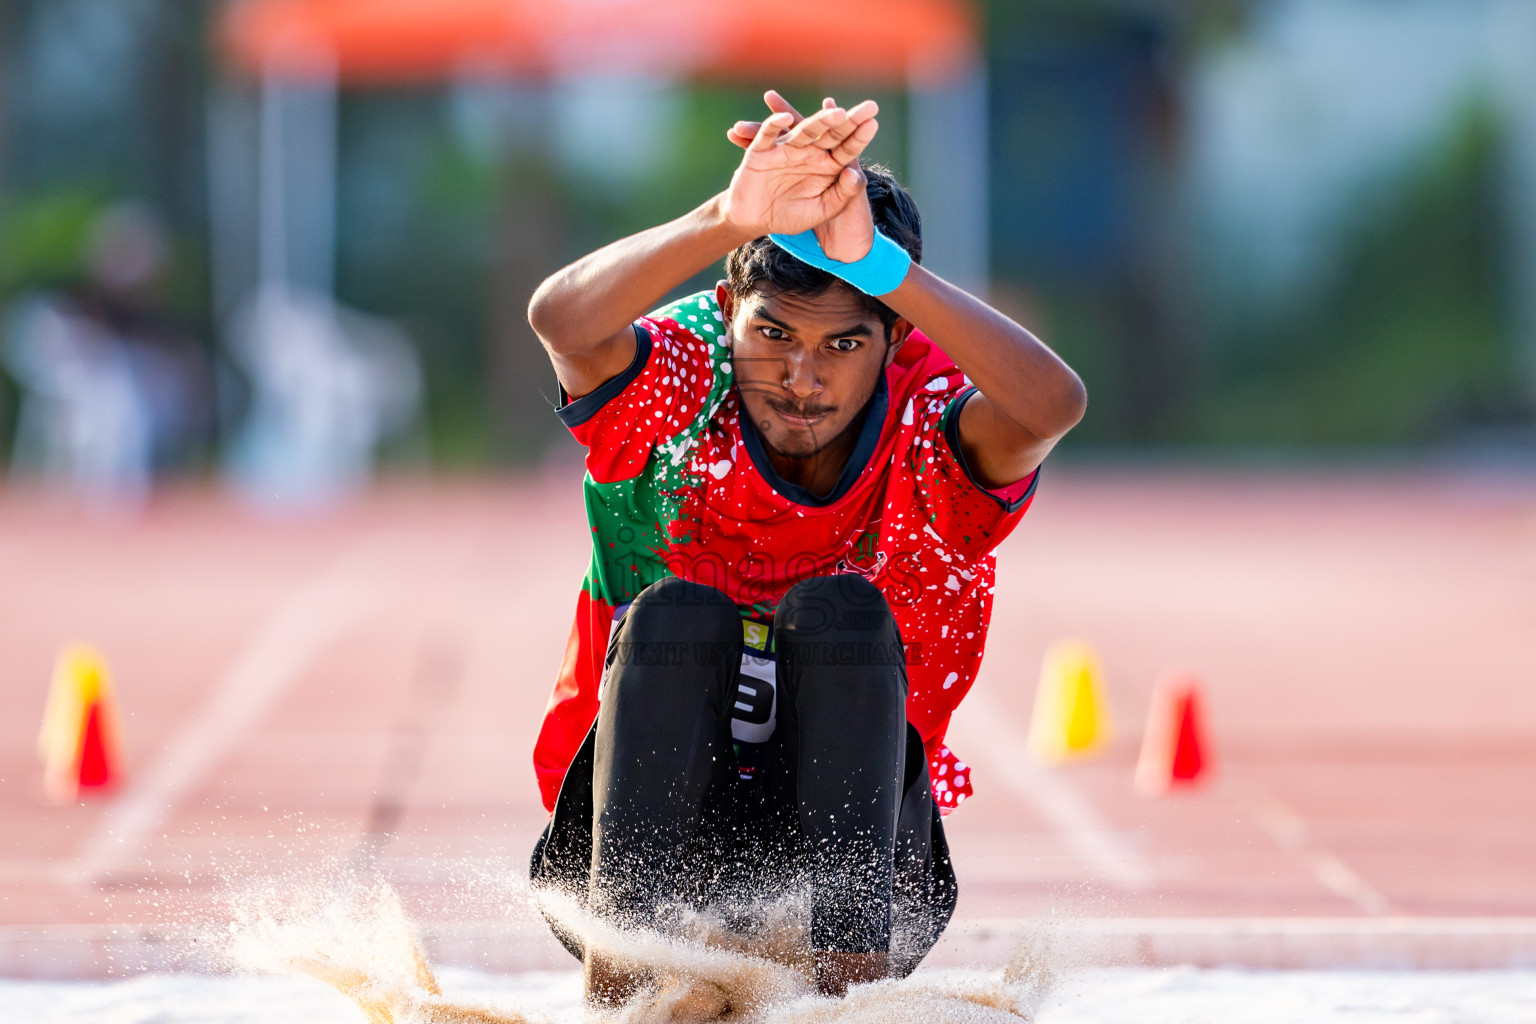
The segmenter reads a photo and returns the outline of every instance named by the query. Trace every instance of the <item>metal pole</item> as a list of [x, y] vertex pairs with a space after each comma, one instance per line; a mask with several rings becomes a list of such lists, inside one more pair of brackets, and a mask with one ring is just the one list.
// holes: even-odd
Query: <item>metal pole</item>
[[288, 286], [284, 120], [284, 83], [276, 76], [269, 73], [262, 78], [261, 89], [258, 218], [258, 290], [284, 289]]
[[954, 283], [985, 298], [989, 275], [988, 99], [985, 66], [977, 54], [956, 73], [937, 80], [916, 70], [909, 78], [909, 184], [923, 215], [924, 265]]
[[261, 96], [259, 214], [258, 218], [259, 286], [263, 289], [300, 289], [329, 298], [333, 295], [335, 274], [336, 214], [337, 85], [333, 75], [309, 74], [301, 84], [268, 72], [262, 79]]
[[1505, 0], [1498, 18], [1492, 19], [1496, 44], [1499, 50], [1500, 82], [1508, 134], [1504, 192], [1509, 206], [1510, 226], [1509, 288], [1522, 375], [1522, 393], [1527, 402], [1536, 405], [1536, 7], [1527, 0]]
[[222, 325], [256, 284], [258, 274], [257, 199], [259, 168], [259, 106], [253, 95], [218, 77], [210, 86], [205, 106], [207, 148], [206, 171], [213, 308], [216, 322]]
[[334, 76], [316, 77], [290, 90], [287, 191], [289, 206], [288, 235], [290, 247], [288, 254], [290, 274], [295, 285], [330, 299], [334, 294], [336, 250], [337, 143], [337, 86]]

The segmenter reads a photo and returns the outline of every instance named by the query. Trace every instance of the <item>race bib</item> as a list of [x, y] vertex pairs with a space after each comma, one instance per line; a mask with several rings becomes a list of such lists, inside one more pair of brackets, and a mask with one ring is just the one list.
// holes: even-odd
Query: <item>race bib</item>
[[[732, 709], [732, 732], [741, 778], [747, 781], [754, 779], [763, 765], [762, 745], [772, 737], [776, 724], [777, 701], [776, 682], [776, 659], [773, 649], [773, 633], [771, 625], [753, 620], [743, 620], [743, 651]], [[627, 603], [615, 609], [609, 637], [610, 645], [628, 608]]]
[[764, 746], [775, 730], [777, 706], [776, 677], [776, 660], [772, 643], [772, 628], [766, 623], [743, 619], [743, 653], [732, 711], [732, 732], [740, 780], [750, 782], [755, 781], [766, 767], [767, 751]]
[[737, 691], [734, 703], [732, 730], [734, 740], [745, 743], [763, 743], [773, 735], [776, 719], [776, 663], [771, 644], [772, 632], [770, 626], [750, 620], [743, 620], [744, 644]]

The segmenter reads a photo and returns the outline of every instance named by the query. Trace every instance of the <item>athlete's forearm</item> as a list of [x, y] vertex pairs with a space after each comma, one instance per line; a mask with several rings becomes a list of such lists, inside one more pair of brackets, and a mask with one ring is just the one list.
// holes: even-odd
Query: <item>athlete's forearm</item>
[[577, 354], [598, 347], [654, 307], [667, 292], [720, 259], [754, 235], [727, 220], [722, 193], [680, 218], [609, 244], [558, 271], [543, 282], [530, 301], [528, 320], [547, 347], [559, 354]]
[[948, 354], [996, 409], [1042, 441], [1064, 436], [1081, 418], [1086, 407], [1086, 391], [1078, 375], [1047, 346], [1019, 324], [968, 293], [914, 263], [900, 287], [880, 297], [884, 303], [920, 329]]

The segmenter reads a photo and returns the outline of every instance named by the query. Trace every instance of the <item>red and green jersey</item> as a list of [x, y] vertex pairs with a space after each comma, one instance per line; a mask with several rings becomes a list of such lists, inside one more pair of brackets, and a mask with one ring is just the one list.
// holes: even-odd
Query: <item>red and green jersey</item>
[[593, 548], [565, 655], [535, 748], [534, 760], [545, 806], [551, 810], [567, 769], [596, 716], [604, 658], [616, 618], [646, 586], [670, 574], [694, 580], [727, 592], [742, 610], [746, 654], [733, 732], [738, 742], [759, 743], [772, 729], [771, 617], [789, 587], [811, 576], [854, 571], [870, 580], [887, 599], [907, 651], [908, 716], [926, 745], [936, 803], [947, 812], [971, 794], [970, 770], [943, 744], [949, 718], [976, 678], [990, 617], [995, 574], [993, 550], [1018, 522], [1032, 499], [1037, 474], [1007, 489], [986, 490], [972, 478], [958, 446], [958, 413], [975, 390], [949, 357], [919, 332], [912, 333], [878, 383], [855, 450], [831, 495], [817, 496], [779, 478], [766, 457], [755, 426], [741, 415], [725, 327], [713, 292], [691, 296], [635, 323], [637, 350], [631, 366], [590, 394], [564, 403], [557, 412], [587, 450], [584, 495]]

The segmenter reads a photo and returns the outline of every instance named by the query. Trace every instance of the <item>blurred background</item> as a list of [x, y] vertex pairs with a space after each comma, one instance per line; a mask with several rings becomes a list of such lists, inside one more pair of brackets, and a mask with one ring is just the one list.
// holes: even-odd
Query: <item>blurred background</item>
[[[1026, 523], [1003, 544], [987, 661], [949, 736], [976, 774], [976, 798], [948, 820], [964, 895], [940, 962], [998, 962], [1036, 920], [1077, 915], [1147, 962], [1536, 967], [1536, 5], [1527, 0], [228, 0], [0, 0], [0, 975], [103, 976], [178, 949], [174, 929], [240, 916], [219, 900], [263, 877], [371, 865], [395, 883], [436, 958], [503, 968], [572, 965], [534, 912], [509, 913], [544, 820], [528, 759], [589, 555], [578, 448], [551, 413], [557, 383], [523, 313], [542, 276], [595, 247], [684, 212], [724, 186], [740, 155], [723, 134], [774, 86], [802, 107], [874, 96], [883, 108], [872, 155], [910, 185], [924, 213], [927, 263], [1029, 325], [1083, 374], [1089, 415], [1059, 448]], [[92, 644], [116, 681], [125, 773], [81, 800], [45, 799], [36, 730], [62, 646]], [[1023, 754], [1043, 652], [1066, 636], [1098, 652], [1104, 691], [1098, 754], [1047, 768]], [[1156, 681], [1173, 668], [1201, 682], [1215, 782], [1148, 801], [1131, 784]]]
[[[224, 477], [252, 493], [311, 498], [364, 478], [374, 465], [487, 471], [530, 466], [572, 448], [550, 414], [554, 379], [522, 316], [526, 298], [543, 275], [594, 246], [687, 210], [723, 185], [738, 157], [722, 127], [755, 113], [768, 83], [801, 104], [874, 95], [884, 112], [873, 155], [911, 184], [928, 215], [933, 265], [983, 292], [1058, 348], [1089, 382], [1093, 407], [1063, 456], [1173, 448], [1298, 455], [1471, 449], [1529, 456], [1536, 440], [1536, 17], [1521, 0], [1098, 2], [978, 3], [959, 71], [941, 25], [926, 50], [937, 70], [897, 53], [863, 71], [833, 57], [731, 69], [706, 53], [636, 47], [643, 57], [574, 50], [531, 21], [502, 48], [475, 39], [474, 4], [447, 4], [441, 34], [412, 45], [350, 22], [368, 5], [147, 0], [12, 0], [0, 15], [0, 296], [7, 313], [0, 390], [0, 459], [13, 477], [46, 476], [132, 497], [155, 480]], [[341, 39], [339, 55], [303, 35]]]

